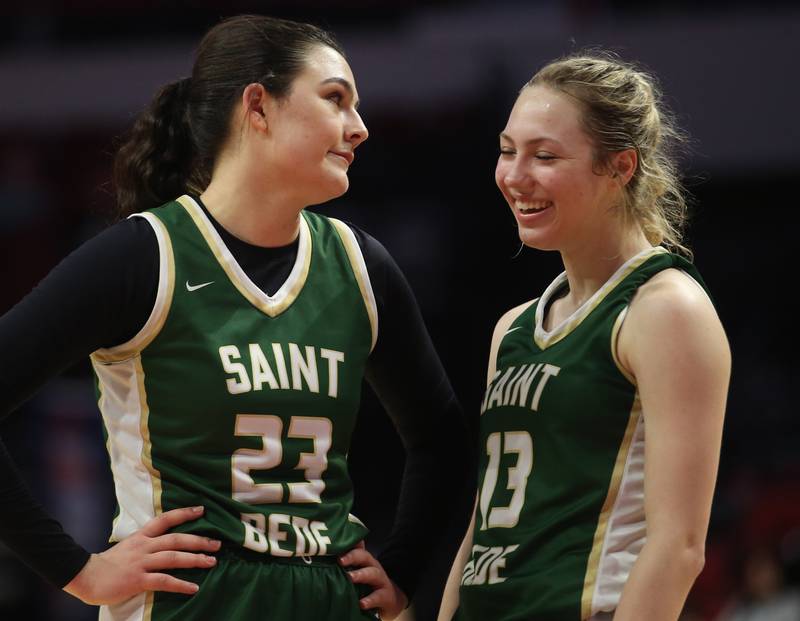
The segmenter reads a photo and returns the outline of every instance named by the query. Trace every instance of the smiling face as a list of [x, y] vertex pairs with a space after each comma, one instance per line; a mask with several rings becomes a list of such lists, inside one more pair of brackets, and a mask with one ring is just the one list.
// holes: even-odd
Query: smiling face
[[367, 138], [368, 132], [357, 110], [358, 97], [352, 72], [347, 62], [338, 52], [327, 46], [316, 46], [309, 51], [304, 69], [292, 83], [291, 90], [287, 98], [270, 100], [265, 115], [268, 136], [267, 157], [268, 176], [273, 187], [291, 188], [291, 193], [305, 205], [319, 204], [343, 194], [349, 187], [347, 172], [353, 161], [355, 148]]
[[500, 135], [500, 152], [495, 175], [496, 182], [516, 218], [521, 241], [528, 246], [544, 250], [568, 251], [590, 240], [611, 224], [610, 212], [619, 195], [619, 188], [611, 174], [596, 172], [593, 155], [593, 144], [582, 128], [580, 107], [566, 95], [542, 85], [524, 88], [514, 105], [505, 128]]

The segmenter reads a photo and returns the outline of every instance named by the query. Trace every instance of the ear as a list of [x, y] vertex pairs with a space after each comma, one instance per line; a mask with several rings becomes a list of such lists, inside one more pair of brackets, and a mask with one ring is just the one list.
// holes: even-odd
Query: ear
[[271, 98], [262, 85], [258, 83], [251, 83], [245, 87], [242, 93], [242, 97], [241, 101], [245, 119], [251, 128], [260, 131], [266, 131], [268, 127], [267, 119], [268, 102]]
[[621, 185], [627, 185], [637, 168], [638, 164], [638, 157], [635, 149], [630, 148], [618, 152], [613, 155], [610, 162], [611, 176], [620, 180]]

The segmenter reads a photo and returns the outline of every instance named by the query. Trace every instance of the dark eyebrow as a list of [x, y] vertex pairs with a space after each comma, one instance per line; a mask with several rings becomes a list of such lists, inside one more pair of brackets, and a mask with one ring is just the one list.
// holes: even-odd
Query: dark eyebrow
[[[351, 97], [354, 97], [355, 91], [353, 85], [347, 80], [343, 78], [337, 77], [334, 77], [323, 80], [320, 85], [325, 85], [331, 83], [335, 83], [341, 85], [348, 92]], [[360, 100], [356, 100], [354, 103], [354, 108], [357, 110], [360, 104]]]

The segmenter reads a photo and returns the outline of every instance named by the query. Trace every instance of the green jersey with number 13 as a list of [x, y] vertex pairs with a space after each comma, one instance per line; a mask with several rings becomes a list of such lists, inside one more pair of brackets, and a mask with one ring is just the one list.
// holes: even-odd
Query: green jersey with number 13
[[692, 264], [658, 246], [638, 254], [621, 266], [605, 285], [561, 325], [548, 332], [542, 326], [547, 305], [568, 287], [565, 273], [558, 277], [539, 299], [527, 306], [512, 323], [498, 346], [496, 372], [489, 384], [482, 407], [480, 439], [479, 492], [471, 554], [464, 569], [457, 620], [579, 621], [616, 608], [622, 588], [645, 540], [644, 495], [644, 419], [634, 379], [620, 366], [616, 353], [616, 339], [631, 300], [637, 289], [656, 273], [669, 268], [681, 269], [703, 284]]

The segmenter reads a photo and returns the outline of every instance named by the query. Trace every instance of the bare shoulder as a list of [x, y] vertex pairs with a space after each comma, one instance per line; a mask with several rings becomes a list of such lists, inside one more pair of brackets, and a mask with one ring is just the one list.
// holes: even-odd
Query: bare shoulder
[[635, 373], [636, 367], [646, 363], [661, 355], [667, 355], [679, 348], [695, 356], [708, 355], [720, 360], [730, 358], [729, 346], [718, 315], [707, 293], [691, 276], [677, 269], [667, 269], [654, 276], [639, 289], [631, 302], [629, 310], [619, 334], [619, 357], [624, 367]]
[[507, 332], [511, 325], [521, 313], [539, 298], [535, 298], [512, 308], [501, 316], [496, 325], [493, 334], [490, 348], [489, 359], [487, 374], [487, 383], [491, 382], [496, 369], [497, 357], [499, 346], [503, 336]]
[[520, 314], [539, 298], [535, 298], [525, 302], [512, 308], [504, 313], [500, 318], [495, 326], [494, 335], [502, 334], [507, 330]]
[[667, 269], [655, 275], [639, 288], [630, 305], [629, 319], [634, 320], [638, 318], [644, 321], [665, 320], [672, 318], [675, 322], [683, 319], [699, 321], [712, 317], [718, 320], [716, 311], [707, 293], [691, 276], [678, 269]]

